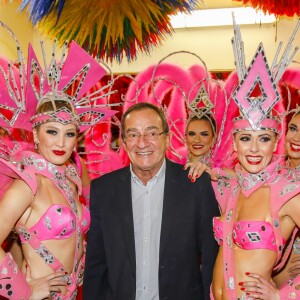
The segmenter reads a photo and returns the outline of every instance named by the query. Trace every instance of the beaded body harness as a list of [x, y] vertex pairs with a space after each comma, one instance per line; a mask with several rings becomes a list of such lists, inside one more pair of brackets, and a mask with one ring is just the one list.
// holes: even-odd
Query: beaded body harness
[[[45, 176], [51, 180], [61, 192], [76, 217], [74, 226], [76, 230], [74, 230], [76, 238], [76, 246], [74, 256], [73, 272], [66, 277], [68, 281], [67, 290], [67, 294], [63, 296], [54, 292], [51, 293], [52, 299], [59, 300], [71, 300], [76, 299], [77, 291], [77, 283], [79, 278], [82, 274], [84, 265], [84, 255], [79, 259], [79, 251], [81, 244], [83, 241], [79, 217], [76, 203], [74, 198], [74, 194], [70, 188], [70, 181], [74, 182], [78, 189], [78, 193], [81, 193], [81, 181], [74, 166], [70, 164], [64, 169], [50, 163], [41, 156], [33, 152], [27, 151], [23, 155], [22, 160], [17, 162], [10, 162], [0, 158], [0, 162], [9, 167], [29, 185], [32, 189], [33, 194], [35, 195], [37, 190], [36, 176], [39, 175]], [[37, 237], [28, 230], [24, 224], [18, 222], [16, 225], [16, 229], [18, 233], [34, 250], [53, 271], [65, 271], [64, 267], [61, 263], [41, 241], [39, 241]], [[87, 222], [87, 220], [81, 220], [81, 222]]]
[[265, 170], [253, 177], [253, 174], [243, 173], [237, 169], [237, 177], [228, 176], [228, 174], [218, 169], [220, 176], [219, 180], [213, 183], [214, 190], [223, 215], [225, 216], [223, 224], [223, 257], [224, 261], [223, 266], [225, 282], [228, 295], [230, 299], [237, 299], [236, 292], [235, 267], [234, 261], [233, 238], [232, 236], [235, 219], [238, 199], [241, 192], [245, 197], [249, 197], [252, 193], [261, 187], [266, 184], [270, 187], [270, 191], [271, 223], [275, 236], [277, 251], [277, 256], [276, 269], [282, 267], [286, 260], [286, 253], [283, 257], [283, 239], [280, 231], [278, 213], [283, 205], [296, 195], [300, 193], [300, 182], [292, 182], [279, 173], [280, 169], [281, 160], [280, 158], [273, 161]]

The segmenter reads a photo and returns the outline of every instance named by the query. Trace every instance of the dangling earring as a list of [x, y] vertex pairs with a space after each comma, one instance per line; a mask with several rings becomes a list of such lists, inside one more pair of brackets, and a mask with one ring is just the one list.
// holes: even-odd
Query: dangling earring
[[34, 127], [33, 132], [34, 145], [34, 149], [37, 150], [38, 148], [39, 141], [38, 140], [36, 129]]

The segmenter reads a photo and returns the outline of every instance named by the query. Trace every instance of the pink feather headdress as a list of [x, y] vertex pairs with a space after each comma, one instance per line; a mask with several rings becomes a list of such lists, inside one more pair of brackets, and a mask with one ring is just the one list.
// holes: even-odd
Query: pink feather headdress
[[281, 94], [283, 99], [283, 103], [286, 109], [286, 123], [289, 124], [291, 120], [294, 116], [299, 114], [300, 110], [300, 68], [292, 67], [293, 68], [288, 68], [283, 75], [279, 83], [279, 86]]
[[189, 98], [193, 99], [188, 99], [187, 103], [188, 113], [188, 117], [187, 124], [189, 124], [190, 120], [196, 118], [200, 120], [204, 118], [210, 122], [213, 131], [215, 136], [217, 135], [217, 128], [213, 124], [215, 121], [215, 117], [213, 111], [215, 110], [216, 106], [212, 99], [211, 100], [212, 95], [210, 95], [212, 85], [212, 81], [209, 77], [205, 66], [204, 68], [200, 68], [206, 71], [204, 76], [200, 76], [192, 88], [189, 94]]
[[[185, 96], [192, 86], [191, 79], [186, 70], [175, 64], [164, 62], [168, 56], [161, 60], [158, 64], [149, 67], [137, 75], [130, 85], [126, 94], [124, 101], [123, 109], [124, 111], [129, 108], [132, 104], [145, 101], [152, 103], [160, 107], [164, 112], [168, 121], [170, 130], [172, 132], [170, 146], [167, 152], [167, 157], [172, 160], [179, 163], [184, 163], [186, 156], [186, 148], [184, 144], [185, 121], [187, 117], [187, 111], [185, 105]], [[124, 150], [121, 148], [120, 154], [125, 156]], [[169, 56], [179, 54], [179, 52], [170, 54]]]
[[[205, 115], [209, 116], [217, 122], [217, 132], [222, 134], [216, 134], [217, 138], [213, 152], [213, 156], [221, 141], [220, 137], [223, 135], [228, 108], [228, 97], [223, 82], [213, 79], [206, 67], [205, 63], [200, 57], [193, 53], [185, 51], [179, 51], [170, 54], [159, 61], [157, 65], [152, 66], [140, 73], [130, 85], [126, 95], [123, 107], [124, 111], [133, 103], [145, 101], [150, 102], [162, 108], [165, 113], [169, 124], [171, 135], [170, 147], [167, 151], [168, 158], [179, 163], [185, 163], [188, 153], [185, 141], [185, 135], [187, 120], [195, 115], [199, 118]], [[199, 62], [191, 66], [187, 70], [173, 63], [165, 62], [168, 58], [179, 54], [184, 55], [188, 54], [194, 56]]]
[[[0, 103], [0, 126], [4, 127], [24, 129], [28, 131], [32, 131], [32, 127], [50, 121], [57, 121], [64, 124], [73, 123], [82, 131], [108, 118], [116, 113], [116, 111], [110, 110], [102, 105], [102, 107], [97, 104], [97, 99], [104, 97], [103, 93], [99, 90], [87, 95], [87, 93], [106, 73], [105, 69], [85, 51], [74, 42], [71, 43], [67, 53], [67, 43], [63, 46], [61, 58], [58, 62], [55, 57], [56, 47], [56, 43], [54, 41], [50, 62], [47, 66], [45, 51], [41, 43], [44, 63], [44, 68], [42, 68], [31, 45], [28, 50], [27, 69], [19, 42], [13, 33], [4, 23], [0, 22], [0, 26], [5, 28], [14, 39], [17, 47], [17, 51], [18, 59], [17, 63], [18, 73], [12, 63], [8, 64], [7, 71], [0, 64], [0, 76], [5, 80], [5, 85], [0, 87], [1, 96]], [[35, 115], [37, 107], [43, 102], [49, 102], [53, 103], [53, 111]], [[70, 104], [72, 110], [64, 109], [56, 109], [55, 100], [65, 101]]]
[[[221, 80], [216, 80], [212, 78], [209, 72], [206, 67], [206, 64], [202, 61], [202, 65], [193, 65], [189, 70], [189, 72], [193, 78], [193, 85], [189, 92], [186, 105], [188, 109], [189, 113], [189, 119], [196, 117], [200, 119], [205, 116], [208, 120], [214, 120], [217, 128], [215, 133], [216, 139], [214, 150], [219, 147], [220, 138], [224, 131], [224, 127], [227, 115], [229, 103], [229, 99], [228, 99], [224, 84]], [[212, 124], [213, 131], [215, 129]]]

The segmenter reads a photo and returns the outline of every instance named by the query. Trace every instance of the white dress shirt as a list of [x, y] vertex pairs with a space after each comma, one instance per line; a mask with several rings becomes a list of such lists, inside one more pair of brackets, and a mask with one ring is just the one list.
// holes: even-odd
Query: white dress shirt
[[130, 167], [131, 171], [132, 202], [133, 210], [134, 231], [136, 262], [136, 300], [159, 300], [158, 272], [159, 262], [160, 237], [162, 216], [164, 188], [166, 167], [166, 163], [165, 161], [157, 174], [145, 185], [139, 180]]

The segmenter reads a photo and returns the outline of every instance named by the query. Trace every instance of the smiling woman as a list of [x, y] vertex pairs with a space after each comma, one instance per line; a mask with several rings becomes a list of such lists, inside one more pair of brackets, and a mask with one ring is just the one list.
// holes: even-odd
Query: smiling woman
[[256, 131], [245, 131], [237, 132], [234, 137], [234, 149], [238, 155], [238, 159], [241, 165], [243, 170], [254, 174], [259, 172], [268, 166], [272, 158], [273, 154], [277, 147], [277, 134], [273, 131], [269, 131], [260, 130]]
[[[269, 68], [262, 44], [260, 44], [248, 69], [244, 65], [239, 28], [236, 25], [233, 43], [235, 52], [237, 71], [239, 75], [240, 84], [232, 95], [242, 114], [233, 120], [234, 149], [237, 154], [238, 162], [233, 170], [215, 169], [217, 180], [213, 183], [217, 199], [221, 208], [221, 218], [214, 218], [214, 226], [215, 236], [220, 246], [214, 270], [211, 298], [216, 300], [233, 299], [241, 299], [245, 300], [256, 299], [268, 300], [273, 299], [296, 299], [300, 297], [298, 288], [299, 278], [291, 278], [288, 284], [277, 286], [271, 281], [274, 270], [280, 269], [286, 262], [288, 252], [283, 250], [288, 240], [293, 238], [294, 231], [300, 224], [299, 218], [300, 208], [300, 183], [292, 178], [284, 175], [281, 170], [283, 162], [281, 157], [274, 156], [282, 128], [280, 117], [274, 106], [279, 100], [279, 96], [276, 85], [283, 71], [284, 67], [275, 70]], [[277, 65], [286, 66], [284, 62], [289, 55], [283, 56]]]
[[[71, 156], [77, 142], [79, 119], [75, 113], [72, 105], [66, 96], [61, 95], [59, 100], [54, 93], [48, 93], [47, 95], [37, 108], [37, 113], [31, 120], [33, 124], [33, 131], [35, 148], [49, 161], [56, 165], [63, 165]], [[48, 114], [56, 111], [61, 111], [64, 115], [64, 121], [62, 124], [59, 120], [59, 113], [55, 114]]]
[[288, 131], [286, 135], [286, 149], [288, 160], [289, 163], [292, 168], [297, 168], [300, 164], [300, 112], [296, 112], [292, 119], [291, 120], [288, 127]]
[[[286, 165], [284, 169], [283, 167], [283, 172], [294, 181], [299, 181], [300, 175], [300, 113], [298, 109], [296, 109], [288, 125], [288, 130], [286, 134], [285, 140], [286, 150]], [[290, 283], [293, 282], [296, 277], [299, 276], [299, 271], [300, 263], [299, 265], [300, 253], [300, 235], [298, 231], [293, 244], [288, 250], [291, 251], [287, 262], [282, 269], [274, 273], [273, 281], [277, 284], [276, 285], [282, 288], [286, 287], [290, 287]], [[291, 295], [295, 295], [291, 289]]]
[[[64, 53], [60, 62], [56, 61], [54, 44], [50, 64], [47, 66], [46, 55], [42, 47], [45, 69], [40, 66], [32, 47], [29, 47], [28, 60], [28, 68], [26, 68], [18, 40], [6, 25], [0, 22], [0, 26], [4, 27], [16, 41], [19, 69], [15, 69], [10, 61], [5, 72], [2, 65], [0, 75], [4, 84], [0, 86], [0, 126], [5, 127], [8, 134], [13, 128], [33, 131], [34, 149], [24, 151], [20, 146], [10, 149], [10, 145], [1, 140], [0, 155], [0, 176], [9, 177], [10, 181], [3, 192], [0, 203], [0, 244], [2, 245], [12, 229], [18, 234], [21, 242], [22, 257], [18, 265], [11, 254], [0, 247], [0, 278], [1, 284], [0, 295], [12, 300], [27, 299], [53, 299], [70, 300], [76, 298], [78, 288], [81, 284], [84, 269], [85, 235], [90, 225], [90, 217], [88, 208], [80, 202], [80, 196], [83, 196], [88, 204], [89, 180], [86, 169], [76, 151], [76, 146], [79, 133], [115, 113], [114, 112], [90, 105], [92, 96], [83, 96], [102, 76], [106, 72], [97, 62], [73, 42], [68, 49], [68, 55]], [[77, 101], [82, 102], [79, 108]]]
[[[50, 92], [42, 99], [35, 115], [31, 119], [33, 126], [34, 141], [36, 152], [23, 152], [22, 173], [12, 168], [24, 180], [15, 180], [1, 199], [1, 213], [9, 216], [10, 220], [3, 216], [2, 220], [6, 221], [0, 240], [4, 238], [8, 229], [16, 223], [16, 228], [22, 244], [23, 260], [20, 268], [25, 272], [26, 268], [30, 268], [30, 280], [27, 284], [21, 280], [22, 275], [20, 271], [19, 281], [11, 282], [13, 299], [25, 296], [29, 298], [30, 294], [41, 299], [49, 296], [53, 299], [70, 299], [74, 297], [83, 271], [83, 260], [84, 242], [83, 237], [89, 226], [89, 212], [79, 201], [78, 195], [82, 193], [82, 186], [80, 176], [74, 164], [70, 163], [71, 156], [77, 141], [77, 134], [79, 130], [79, 119], [70, 102], [62, 94]], [[61, 247], [69, 250], [67, 256], [58, 254]], [[25, 288], [17, 293], [15, 289], [20, 288], [21, 284]], [[6, 255], [7, 263], [11, 264], [11, 257]], [[11, 167], [9, 162], [1, 160], [7, 167]], [[17, 198], [19, 201], [10, 201]], [[37, 279], [42, 282], [37, 284]], [[57, 105], [53, 104], [57, 100]]]
[[216, 122], [211, 116], [205, 115], [200, 118], [198, 116], [194, 116], [187, 122], [186, 133], [186, 144], [189, 152], [187, 160], [189, 162], [201, 161], [210, 165], [211, 153], [211, 149], [215, 143], [216, 137], [215, 138], [216, 132]]

